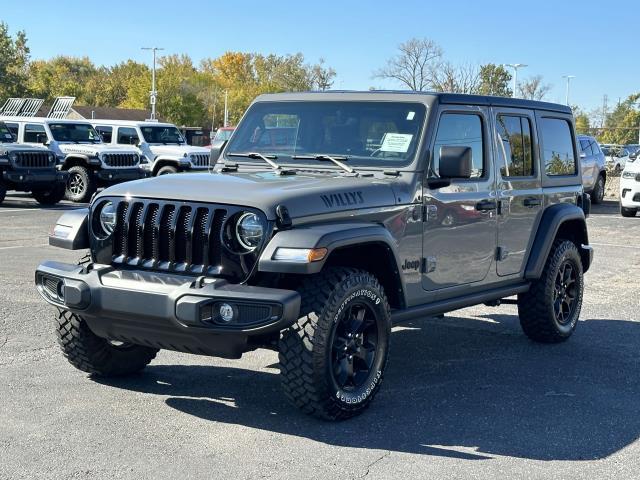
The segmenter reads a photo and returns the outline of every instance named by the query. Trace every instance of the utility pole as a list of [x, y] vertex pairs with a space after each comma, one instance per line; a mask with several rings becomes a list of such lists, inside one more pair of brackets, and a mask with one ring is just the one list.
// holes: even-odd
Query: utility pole
[[150, 93], [151, 115], [150, 120], [155, 121], [157, 120], [156, 115], [156, 102], [157, 98], [156, 83], [156, 52], [159, 51], [164, 50], [164, 48], [158, 47], [142, 47], [141, 50], [151, 50], [153, 53], [152, 83], [152, 88]]
[[561, 77], [566, 79], [566, 105], [569, 105], [570, 82], [570, 80], [576, 77], [573, 75], [572, 75], [564, 75]]
[[512, 97], [516, 99], [517, 93], [516, 94], [517, 85], [517, 78], [518, 70], [519, 68], [523, 68], [529, 66], [526, 64], [517, 63], [513, 64], [504, 64], [505, 67], [510, 67], [514, 69], [513, 84], [513, 90]]
[[223, 126], [226, 127], [228, 126], [228, 90], [225, 90], [225, 94], [224, 113], [224, 121]]
[[602, 119], [601, 127], [604, 127], [606, 123], [607, 110], [608, 96], [609, 95], [604, 94], [603, 97]]

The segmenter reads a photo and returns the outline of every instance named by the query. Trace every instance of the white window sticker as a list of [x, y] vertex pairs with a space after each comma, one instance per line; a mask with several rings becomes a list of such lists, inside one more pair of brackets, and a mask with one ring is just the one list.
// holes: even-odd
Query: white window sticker
[[409, 121], [413, 120], [415, 116], [415, 112], [413, 111], [409, 111], [407, 115], [406, 120]]
[[411, 134], [389, 133], [385, 133], [380, 150], [384, 152], [394, 152], [405, 153], [408, 151], [413, 135]]
[[10, 134], [5, 134], [5, 138], [8, 139], [13, 139], [13, 136]]

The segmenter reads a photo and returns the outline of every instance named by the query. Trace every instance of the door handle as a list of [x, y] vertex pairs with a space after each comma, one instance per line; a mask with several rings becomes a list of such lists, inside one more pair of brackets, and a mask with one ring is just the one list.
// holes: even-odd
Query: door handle
[[541, 205], [540, 199], [539, 199], [535, 197], [528, 197], [523, 200], [523, 202], [524, 206], [530, 208]]
[[497, 204], [495, 200], [483, 200], [478, 202], [477, 202], [475, 206], [476, 210], [484, 212], [487, 211], [491, 211], [496, 209], [497, 208]]

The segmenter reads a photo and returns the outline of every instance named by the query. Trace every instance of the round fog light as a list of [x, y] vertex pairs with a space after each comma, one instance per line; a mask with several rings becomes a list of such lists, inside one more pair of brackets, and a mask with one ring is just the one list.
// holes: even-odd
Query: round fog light
[[232, 306], [226, 303], [223, 303], [219, 305], [219, 314], [220, 318], [223, 322], [227, 323], [231, 322], [234, 318], [234, 310]]

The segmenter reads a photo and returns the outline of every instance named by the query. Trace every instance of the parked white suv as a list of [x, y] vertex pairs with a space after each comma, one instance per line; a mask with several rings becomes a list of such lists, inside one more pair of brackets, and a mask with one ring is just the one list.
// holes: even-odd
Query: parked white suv
[[140, 166], [140, 156], [136, 148], [107, 145], [102, 142], [100, 137], [91, 124], [87, 121], [38, 117], [26, 117], [0, 116], [0, 121], [3, 121], [15, 137], [18, 143], [47, 146], [56, 156], [58, 169], [69, 172], [65, 195], [67, 199], [77, 202], [88, 202], [98, 187], [111, 185], [125, 181], [143, 178], [148, 175]]
[[628, 160], [620, 178], [620, 201], [621, 215], [624, 217], [634, 217], [640, 208], [640, 161], [636, 155], [632, 155]]
[[180, 132], [174, 124], [151, 121], [123, 121], [96, 119], [92, 123], [105, 142], [115, 145], [136, 145], [143, 158], [143, 167], [153, 176], [180, 172], [188, 170], [207, 170], [209, 165], [210, 148], [189, 146]]

